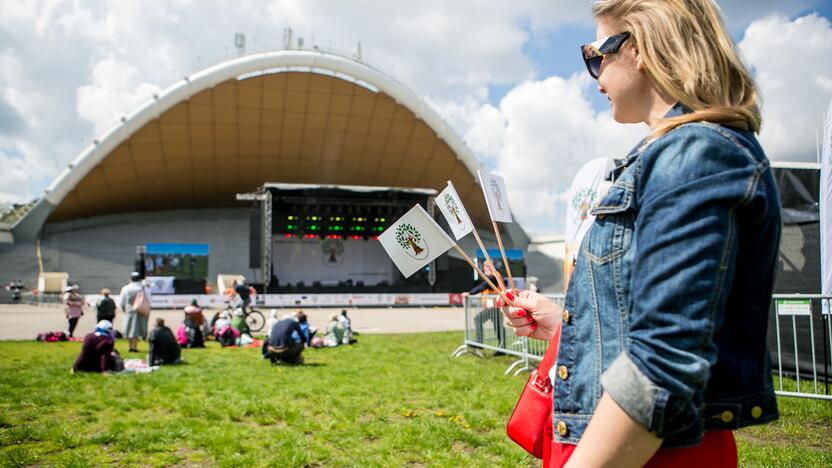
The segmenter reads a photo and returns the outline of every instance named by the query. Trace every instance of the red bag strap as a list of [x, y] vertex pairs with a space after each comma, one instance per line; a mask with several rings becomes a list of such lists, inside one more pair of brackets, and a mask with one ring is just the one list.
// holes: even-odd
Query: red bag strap
[[546, 350], [542, 361], [538, 368], [538, 375], [548, 376], [549, 373], [557, 357], [561, 330], [560, 325], [556, 330]]

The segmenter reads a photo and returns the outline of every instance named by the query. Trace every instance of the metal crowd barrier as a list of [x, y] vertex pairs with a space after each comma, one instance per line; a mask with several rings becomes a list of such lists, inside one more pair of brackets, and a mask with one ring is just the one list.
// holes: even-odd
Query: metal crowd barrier
[[[531, 362], [541, 360], [548, 342], [516, 336], [512, 328], [505, 326], [501, 309], [495, 306], [497, 295], [479, 295], [477, 296], [465, 296], [464, 301], [465, 333], [464, 343], [453, 352], [452, 356], [456, 357], [468, 353], [482, 356], [482, 350], [489, 350], [502, 354], [514, 356], [518, 358], [505, 370], [505, 375], [512, 373], [516, 375], [522, 372], [529, 372], [535, 368]], [[545, 296], [562, 305], [564, 295], [547, 295]]]
[[[778, 379], [776, 393], [781, 396], [789, 396], [832, 400], [832, 300], [832, 296], [812, 294], [775, 294], [772, 301], [773, 324], [769, 328], [768, 344]], [[531, 371], [543, 357], [548, 343], [544, 341], [515, 336], [513, 329], [505, 326], [501, 310], [495, 306], [496, 295], [481, 295], [464, 297], [465, 336], [463, 344], [452, 353], [454, 357], [469, 353], [482, 356], [483, 349], [517, 357], [505, 371], [505, 375]], [[548, 298], [562, 305], [564, 294], [546, 294]], [[784, 383], [784, 377], [795, 378], [795, 389], [788, 388]]]
[[[830, 359], [832, 359], [832, 296], [815, 294], [775, 294], [772, 301], [773, 327], [769, 328], [769, 346], [778, 378], [776, 394], [786, 396], [832, 400], [830, 393], [832, 389]], [[795, 379], [794, 389], [784, 387], [784, 376]]]

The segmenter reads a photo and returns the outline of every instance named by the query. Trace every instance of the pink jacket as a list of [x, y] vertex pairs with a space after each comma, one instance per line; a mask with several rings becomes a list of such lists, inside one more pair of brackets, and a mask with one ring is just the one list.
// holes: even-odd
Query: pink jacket
[[64, 297], [65, 313], [67, 318], [77, 318], [84, 314], [82, 308], [84, 304], [83, 298], [79, 295], [74, 295], [71, 293], [66, 293]]

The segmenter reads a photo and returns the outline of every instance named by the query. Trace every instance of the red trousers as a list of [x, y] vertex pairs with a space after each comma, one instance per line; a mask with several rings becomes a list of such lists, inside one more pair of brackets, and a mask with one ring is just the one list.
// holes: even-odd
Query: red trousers
[[[665, 467], [682, 468], [706, 467], [711, 468], [736, 468], [738, 463], [736, 444], [732, 431], [726, 430], [705, 432], [701, 445], [692, 447], [668, 449], [660, 449], [647, 463], [644, 467], [653, 468]], [[555, 443], [553, 442], [544, 449], [544, 468], [560, 468], [569, 460], [577, 445]]]

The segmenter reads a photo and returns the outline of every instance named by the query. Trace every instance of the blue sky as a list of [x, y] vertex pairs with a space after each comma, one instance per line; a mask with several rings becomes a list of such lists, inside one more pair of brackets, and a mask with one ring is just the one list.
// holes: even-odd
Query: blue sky
[[[620, 157], [647, 132], [644, 127], [618, 125], [610, 119], [607, 100], [599, 95], [579, 56], [578, 46], [596, 37], [588, 1], [560, 0], [490, 1], [485, 8], [480, 0], [424, 0], [420, 2], [367, 0], [336, 2], [321, 0], [145, 0], [141, 2], [94, 0], [73, 2], [0, 0], [0, 153], [0, 203], [23, 202], [39, 196], [60, 171], [86, 147], [148, 99], [186, 75], [235, 56], [234, 35], [240, 31], [247, 36], [247, 52], [281, 49], [284, 28], [290, 28], [310, 46], [349, 55], [360, 42], [364, 61], [406, 84], [435, 109], [457, 132], [484, 166], [504, 175], [516, 220], [533, 236], [562, 232], [563, 208], [570, 182], [582, 165], [597, 157]], [[815, 157], [815, 135], [832, 94], [832, 0], [719, 0], [729, 29], [757, 78], [763, 100], [763, 129], [759, 138], [773, 161], [812, 161]]]
[[[580, 24], [565, 24], [552, 31], [546, 31], [533, 36], [523, 49], [526, 54], [533, 58], [537, 69], [536, 77], [539, 79], [553, 75], [564, 76], [585, 72], [585, 67], [578, 52], [579, 46], [595, 39], [595, 30], [594, 25], [584, 23]], [[748, 9], [750, 17], [757, 19], [768, 14], [775, 14], [779, 12], [792, 19], [811, 14], [816, 14], [832, 21], [832, 0], [816, 0], [805, 2], [798, 2], [783, 0], [780, 5], [761, 5], [758, 14], [754, 14], [755, 1], [744, 2]], [[730, 21], [729, 31], [737, 44], [743, 39], [746, 30], [752, 19]], [[509, 85], [489, 87], [489, 100], [494, 105], [498, 105], [500, 101], [513, 86]], [[600, 112], [607, 108], [608, 101], [598, 93], [592, 93], [593, 108]]]

